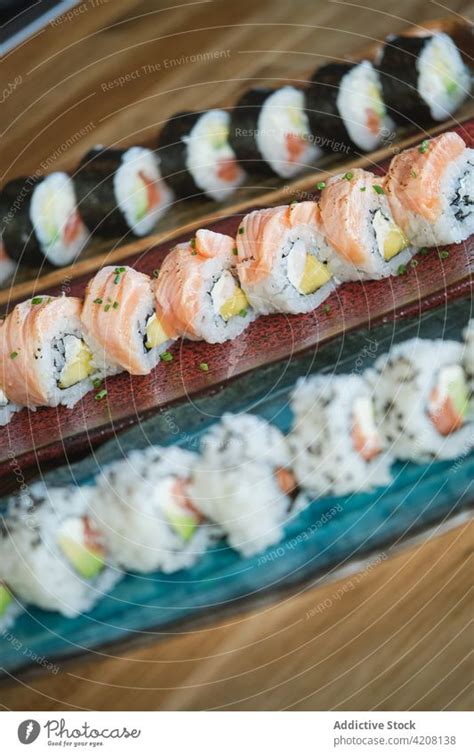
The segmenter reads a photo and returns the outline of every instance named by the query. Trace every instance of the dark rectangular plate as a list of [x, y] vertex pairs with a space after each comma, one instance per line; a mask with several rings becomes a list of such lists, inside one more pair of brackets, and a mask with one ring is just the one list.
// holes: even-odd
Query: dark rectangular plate
[[[423, 312], [447, 299], [466, 295], [470, 288], [470, 275], [474, 253], [474, 237], [463, 244], [449, 247], [449, 257], [442, 261], [434, 249], [426, 256], [418, 256], [418, 267], [408, 269], [407, 274], [379, 281], [345, 284], [339, 287], [327, 301], [329, 314], [322, 307], [306, 315], [261, 317], [240, 337], [228, 343], [212, 345], [202, 342], [179, 342], [171, 349], [175, 359], [170, 363], [161, 363], [149, 376], [133, 377], [125, 373], [107, 380], [107, 399], [96, 401], [92, 391], [73, 410], [42, 408], [34, 412], [19, 412], [7, 427], [1, 430], [0, 459], [0, 482], [3, 490], [18, 481], [17, 467], [25, 474], [35, 473], [39, 468], [83, 455], [111, 436], [157, 412], [162, 412], [177, 402], [190, 401], [202, 393], [217, 394], [227, 382], [263, 366], [309, 351], [317, 358], [320, 347], [337, 339], [342, 348], [344, 334], [362, 326], [369, 328], [382, 321], [409, 313]], [[149, 274], [159, 266], [175, 240], [166, 243], [123, 261]], [[62, 290], [75, 295], [82, 296], [89, 276], [83, 276], [49, 290], [52, 295]], [[210, 228], [235, 236], [241, 214], [215, 221]], [[470, 147], [474, 145], [474, 119], [456, 128]], [[367, 167], [380, 172], [387, 168], [388, 161], [376, 166], [367, 157]], [[206, 374], [198, 368], [202, 361], [208, 362], [209, 370]]]

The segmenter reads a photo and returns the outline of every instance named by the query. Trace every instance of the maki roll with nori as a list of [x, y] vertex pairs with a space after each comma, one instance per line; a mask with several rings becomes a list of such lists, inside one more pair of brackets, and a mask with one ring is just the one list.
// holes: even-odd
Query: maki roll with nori
[[108, 238], [123, 236], [129, 233], [141, 237], [150, 233], [171, 204], [172, 196], [161, 177], [159, 161], [153, 151], [143, 147], [133, 147], [124, 150], [108, 149], [98, 146], [89, 152], [83, 159], [77, 171], [75, 179], [80, 214], [91, 233]]
[[48, 488], [42, 483], [36, 483], [27, 490], [11, 498], [3, 518], [0, 534], [0, 577], [21, 601], [51, 611], [57, 611], [67, 617], [74, 617], [90, 610], [115, 584], [122, 576], [122, 572], [107, 565], [107, 551], [99, 532], [92, 524], [88, 514], [88, 502], [93, 488], [72, 486], [63, 488]]
[[359, 63], [331, 63], [320, 68], [315, 73], [306, 94], [306, 110], [311, 130], [320, 140], [326, 150], [332, 152], [346, 152], [350, 149], [366, 152], [376, 149], [392, 132], [394, 125], [387, 112], [382, 95], [382, 89], [378, 73], [370, 61], [365, 60]]
[[2, 220], [0, 232], [4, 253], [11, 259], [26, 265], [38, 265], [44, 262], [60, 267], [71, 263], [77, 258], [88, 240], [88, 233], [78, 213], [75, 189], [72, 179], [66, 173], [56, 172], [41, 178], [27, 177], [18, 178], [8, 183], [3, 189], [0, 195], [0, 213]]
[[237, 162], [229, 141], [230, 114], [222, 110], [214, 109], [203, 113], [183, 112], [176, 115], [166, 123], [160, 134], [158, 141], [158, 153], [160, 157], [163, 175], [178, 198], [194, 197], [204, 195], [218, 202], [223, 201], [231, 196], [244, 179], [244, 172]]
[[450, 117], [469, 95], [471, 86], [469, 69], [464, 63], [459, 50], [451, 37], [444, 33], [438, 33], [433, 35], [417, 36], [389, 36], [383, 48], [379, 64], [384, 99], [390, 116], [399, 124], [423, 125], [433, 121], [442, 121]]
[[285, 178], [291, 178], [311, 166], [321, 153], [312, 136], [305, 107], [305, 92], [292, 86], [285, 86], [276, 90], [265, 88], [252, 89], [243, 95], [234, 108], [231, 115], [230, 141], [237, 157], [244, 168], [250, 172], [278, 175]]

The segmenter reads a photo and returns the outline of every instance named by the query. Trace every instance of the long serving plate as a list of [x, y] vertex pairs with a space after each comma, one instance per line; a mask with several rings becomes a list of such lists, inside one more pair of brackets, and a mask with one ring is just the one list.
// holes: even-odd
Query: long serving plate
[[[63, 666], [65, 661], [88, 652], [119, 657], [127, 645], [147, 642], [192, 629], [225, 614], [264, 604], [275, 598], [306, 590], [339, 573], [340, 569], [362, 559], [373, 565], [388, 557], [406, 537], [443, 522], [455, 513], [465, 513], [474, 499], [474, 453], [454, 461], [425, 464], [396, 463], [392, 486], [343, 497], [324, 497], [312, 503], [305, 511], [289, 518], [282, 541], [256, 557], [244, 559], [220, 542], [210, 549], [193, 568], [171, 574], [128, 575], [91, 613], [72, 620], [36, 609], [20, 616], [12, 629], [0, 637], [0, 669], [5, 676]], [[217, 394], [206, 393], [174, 404], [168, 411], [149, 418], [106, 443], [96, 453], [71, 466], [56, 469], [44, 477], [50, 485], [89, 484], [104, 464], [123, 457], [129, 450], [158, 443], [196, 450], [205, 431], [226, 411], [250, 411], [265, 417], [286, 433], [291, 425], [289, 394], [298, 377], [319, 372], [360, 373], [393, 344], [414, 336], [460, 339], [463, 326], [472, 314], [470, 299], [448, 299], [439, 307], [374, 326], [370, 322], [329, 341], [317, 353], [312, 349], [263, 366], [223, 385]]]
[[[227, 201], [217, 204], [204, 197], [195, 198], [191, 201], [177, 201], [159, 222], [159, 233], [130, 243], [131, 234], [112, 240], [93, 238], [74, 266], [51, 272], [52, 268], [45, 264], [40, 268], [21, 267], [15, 272], [14, 285], [5, 284], [4, 291], [0, 290], [0, 305], [19, 296], [27, 297], [38, 285], [51, 285], [65, 277], [75, 278], [83, 273], [97, 270], [107, 259], [117, 261], [126, 258], [136, 251], [144, 252], [178, 235], [185, 227], [192, 229], [223, 216], [231, 216], [243, 211], [258, 202], [260, 206], [286, 202], [288, 197], [300, 190], [305, 192], [314, 185], [314, 169], [319, 172], [339, 170], [348, 161], [345, 155], [329, 153], [319, 159], [316, 169], [308, 168], [302, 177], [289, 181], [279, 177], [250, 176], [246, 186], [240, 188]], [[450, 16], [402, 28], [398, 33], [416, 35], [424, 33], [445, 32], [453, 38], [468, 65], [472, 65], [474, 54], [474, 34], [472, 25], [462, 19]], [[360, 160], [350, 164], [369, 164], [371, 159], [377, 162], [391, 155], [394, 149], [399, 149], [417, 140], [413, 127], [401, 127], [388, 136], [387, 145], [373, 153], [361, 156]], [[425, 135], [433, 134], [442, 129], [454, 127], [474, 114], [473, 100], [469, 97], [452, 119], [442, 124], [426, 130]], [[365, 59], [375, 60], [383, 43], [375, 41], [350, 55], [339, 54], [339, 58], [355, 62]], [[301, 74], [293, 83], [298, 86], [308, 82], [314, 71], [314, 66]], [[217, 106], [231, 107], [233, 102], [216, 103]], [[74, 169], [73, 164], [57, 166], [63, 169]], [[156, 144], [148, 142], [143, 145], [155, 150]], [[112, 145], [121, 148], [130, 144], [119, 143]], [[288, 84], [293, 82], [285, 78], [283, 83]]]
[[[110, 437], [158, 412], [162, 414], [175, 404], [192, 402], [198, 394], [217, 395], [225, 384], [266, 365], [291, 359], [295, 355], [309, 351], [317, 361], [323, 346], [335, 340], [344, 348], [344, 334], [361, 327], [373, 327], [376, 323], [411, 312], [417, 314], [435, 306], [445, 299], [468, 295], [474, 252], [474, 238], [464, 244], [448, 247], [449, 257], [442, 260], [435, 250], [424, 256], [418, 254], [416, 267], [408, 266], [406, 274], [382, 280], [342, 285], [327, 299], [324, 306], [306, 315], [260, 317], [237, 339], [223, 344], [211, 345], [204, 342], [182, 341], [172, 347], [173, 362], [162, 363], [148, 376], [133, 377], [125, 373], [106, 380], [107, 397], [99, 402], [92, 391], [72, 411], [62, 407], [19, 412], [1, 432], [0, 455], [0, 483], [2, 492], [18, 484], [19, 480], [62, 462], [82, 456]], [[145, 254], [137, 252], [119, 260], [149, 274], [158, 268], [172, 245], [188, 238], [199, 223], [185, 234], [150, 249]], [[82, 274], [72, 280], [68, 276], [45, 288], [41, 279], [34, 291], [55, 294], [62, 291], [82, 296], [90, 274]], [[206, 225], [214, 230], [235, 235], [244, 210], [237, 214]], [[456, 128], [469, 146], [474, 146], [474, 118]], [[364, 164], [380, 173], [387, 169], [388, 159], [374, 165], [373, 156], [366, 159]], [[296, 196], [315, 197], [314, 185], [320, 178], [319, 173], [304, 191]], [[210, 366], [208, 372], [201, 371], [199, 366], [204, 361]], [[279, 195], [274, 203], [282, 203]]]

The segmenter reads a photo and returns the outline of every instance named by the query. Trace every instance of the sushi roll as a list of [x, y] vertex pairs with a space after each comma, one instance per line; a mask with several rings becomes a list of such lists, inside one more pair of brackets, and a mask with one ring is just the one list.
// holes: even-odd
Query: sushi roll
[[419, 146], [402, 152], [392, 159], [384, 184], [386, 194], [394, 219], [412, 243], [417, 246], [429, 246], [462, 242], [474, 233], [474, 149], [468, 149], [460, 136], [453, 132], [447, 132], [435, 138], [423, 141]]
[[330, 249], [334, 250], [328, 258], [334, 274], [340, 281], [378, 279], [394, 274], [401, 264], [406, 264], [416, 251], [401, 228], [397, 225], [386, 197], [382, 179], [363, 169], [354, 169], [353, 171], [335, 176], [330, 180], [322, 191], [319, 203], [323, 227]]
[[255, 318], [256, 314], [240, 286], [236, 271], [236, 254], [235, 241], [229, 236], [206, 230], [198, 230], [191, 241], [177, 245], [166, 257], [160, 270], [155, 286], [157, 316], [164, 330], [174, 338], [183, 337], [193, 340], [204, 340], [210, 343], [220, 343], [235, 338], [242, 333]]
[[189, 483], [196, 461], [196, 455], [178, 448], [149, 447], [142, 451], [134, 451], [125, 458], [106, 467], [97, 480], [97, 488], [91, 499], [90, 509], [93, 522], [102, 533], [106, 546], [115, 563], [127, 570], [144, 573], [160, 570], [169, 573], [192, 565], [202, 556], [215, 536], [217, 529], [204, 522], [204, 518], [194, 505], [189, 489]]
[[348, 148], [358, 151], [366, 152], [376, 149], [393, 132], [394, 124], [388, 114], [383, 100], [381, 84], [378, 73], [370, 61], [365, 60], [359, 63], [331, 63], [320, 68], [315, 73], [306, 94], [306, 110], [312, 133], [323, 137], [330, 151], [335, 152], [343, 150], [347, 155]]
[[164, 176], [178, 198], [205, 196], [219, 203], [229, 198], [244, 180], [245, 174], [237, 162], [229, 141], [230, 114], [223, 110], [214, 109], [203, 113], [183, 112], [175, 116], [166, 123], [159, 136], [158, 148]]
[[122, 576], [118, 570], [110, 568], [106, 565], [107, 556], [100, 534], [92, 525], [87, 512], [89, 488], [70, 487], [49, 489], [42, 483], [35, 483], [29, 490], [10, 499], [0, 531], [0, 577], [21, 601], [49, 611], [57, 611], [67, 617], [73, 617], [90, 610], [115, 584]]
[[223, 530], [231, 547], [246, 556], [258, 553], [281, 539], [285, 522], [293, 506], [295, 487], [294, 478], [290, 468], [290, 455], [286, 439], [279, 430], [257, 416], [246, 414], [239, 415], [225, 414], [219, 424], [214, 426], [204, 439], [202, 453], [193, 473], [190, 491], [196, 507]]
[[163, 329], [156, 315], [152, 281], [148, 276], [129, 267], [118, 267], [108, 266], [101, 269], [91, 280], [87, 286], [82, 314], [82, 324], [85, 340], [92, 354], [91, 363], [95, 373], [102, 377], [125, 370], [133, 375], [146, 375], [157, 365], [161, 354], [171, 345], [171, 338]]
[[130, 233], [138, 237], [145, 236], [152, 232], [158, 221], [170, 207], [172, 200], [172, 194], [161, 178], [159, 159], [152, 150], [136, 146], [124, 150], [110, 149], [98, 145], [83, 158], [76, 174], [75, 179], [80, 214], [90, 232], [106, 238], [112, 238]]
[[65, 296], [53, 297], [44, 295], [35, 297], [17, 305], [0, 326], [0, 385], [8, 400], [7, 411], [13, 411], [13, 405], [34, 408], [41, 406], [53, 406], [64, 405], [71, 409], [92, 387], [92, 355], [83, 338], [81, 319], [82, 302], [79, 298]]
[[288, 178], [295, 176], [312, 165], [323, 152], [316, 145], [312, 136], [305, 106], [305, 92], [292, 86], [285, 86], [276, 90], [265, 88], [252, 89], [243, 95], [234, 108], [231, 115], [230, 142], [238, 159], [245, 170]]
[[238, 271], [243, 290], [254, 309], [260, 314], [267, 314], [276, 312], [299, 313], [312, 311], [336, 288], [336, 282], [331, 262], [326, 261], [335, 255], [327, 243], [323, 234], [318, 205], [314, 202], [306, 201], [285, 206], [254, 211], [244, 217], [237, 232]]
[[372, 489], [377, 486], [389, 484], [391, 480], [390, 467], [392, 459], [385, 451], [383, 437], [374, 418], [374, 407], [369, 387], [360, 375], [332, 375], [300, 379], [292, 395], [291, 405], [295, 417], [289, 439], [295, 476], [300, 487], [313, 496], [343, 495]]
[[45, 262], [58, 267], [70, 264], [77, 258], [88, 241], [89, 235], [78, 213], [76, 195], [73, 181], [66, 173], [55, 172], [41, 178], [24, 177], [13, 180], [4, 187], [0, 194], [0, 214], [2, 221], [0, 235], [3, 247], [2, 258], [5, 263], [5, 256], [23, 265], [41, 265]]
[[420, 462], [435, 459], [451, 459], [468, 452], [473, 445], [473, 424], [468, 419], [469, 398], [466, 374], [462, 364], [463, 346], [459, 342], [436, 340], [432, 341], [415, 338], [391, 348], [390, 353], [379, 358], [369, 374], [373, 390], [376, 413], [382, 432], [394, 455], [400, 459]]
[[2, 286], [13, 274], [15, 270], [16, 266], [15, 262], [7, 255], [6, 251], [0, 236], [0, 286]]
[[0, 580], [0, 636], [12, 627], [17, 617], [21, 611], [21, 607], [15, 599], [5, 583]]
[[432, 35], [414, 36], [389, 36], [383, 48], [378, 66], [381, 76], [383, 97], [391, 117], [399, 124], [425, 125], [433, 121], [442, 121], [449, 118], [469, 95], [471, 86], [469, 69], [463, 62], [460, 52], [452, 38], [441, 32]]

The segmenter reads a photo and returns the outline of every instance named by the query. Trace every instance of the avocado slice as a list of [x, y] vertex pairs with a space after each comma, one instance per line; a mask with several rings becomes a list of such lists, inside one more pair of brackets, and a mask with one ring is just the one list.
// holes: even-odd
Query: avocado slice
[[0, 583], [0, 617], [4, 615], [12, 601], [12, 596], [10, 592], [6, 586]]
[[64, 341], [65, 351], [65, 364], [60, 374], [58, 384], [61, 389], [66, 389], [78, 383], [88, 377], [93, 371], [91, 364], [92, 354], [82, 339], [72, 335], [65, 337]]
[[147, 188], [143, 179], [138, 175], [135, 185], [134, 197], [135, 203], [135, 218], [136, 222], [140, 221], [147, 214], [148, 210], [148, 197]]
[[158, 320], [155, 312], [149, 319], [146, 326], [146, 336], [145, 347], [150, 350], [165, 343], [170, 340], [159, 320]]
[[328, 266], [319, 261], [313, 254], [307, 254], [303, 274], [300, 281], [299, 289], [302, 294], [311, 294], [328, 282], [332, 277], [329, 271]]
[[219, 312], [222, 318], [227, 321], [232, 317], [236, 316], [249, 306], [247, 298], [240, 287], [236, 286], [230, 298], [228, 298], [220, 308]]
[[173, 530], [179, 535], [184, 542], [186, 542], [190, 540], [196, 531], [198, 524], [193, 515], [182, 510], [178, 511], [173, 507], [170, 508], [165, 514], [168, 521]]
[[87, 544], [84, 519], [78, 518], [71, 518], [65, 522], [58, 536], [58, 543], [63, 553], [79, 574], [87, 580], [91, 580], [97, 576], [105, 567], [105, 562], [103, 553], [100, 547]]

